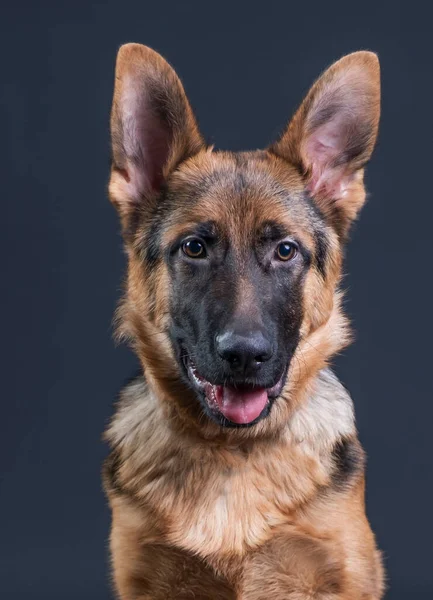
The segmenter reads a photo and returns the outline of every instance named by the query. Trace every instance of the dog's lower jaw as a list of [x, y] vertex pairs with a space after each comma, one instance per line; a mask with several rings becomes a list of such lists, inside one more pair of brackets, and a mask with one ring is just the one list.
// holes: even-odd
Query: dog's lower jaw
[[198, 371], [193, 361], [186, 357], [182, 363], [191, 384], [194, 389], [206, 415], [218, 424], [224, 427], [251, 427], [269, 414], [274, 401], [281, 393], [287, 374], [287, 365], [276, 383], [269, 387], [261, 387], [257, 385], [239, 384], [231, 384], [214, 385], [202, 377]]

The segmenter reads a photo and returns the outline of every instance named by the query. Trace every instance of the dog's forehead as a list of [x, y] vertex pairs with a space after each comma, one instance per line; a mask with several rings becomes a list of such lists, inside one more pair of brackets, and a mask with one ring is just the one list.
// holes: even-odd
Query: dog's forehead
[[262, 151], [239, 153], [233, 153], [208, 151], [200, 154], [182, 165], [174, 175], [170, 183], [170, 192], [173, 199], [173, 209], [171, 221], [179, 227], [183, 224], [199, 223], [203, 221], [213, 221], [227, 230], [241, 230], [250, 231], [259, 227], [266, 222], [275, 222], [292, 229], [310, 231], [314, 224], [315, 216], [311, 204], [306, 199], [302, 178], [294, 167]]
[[251, 197], [260, 196], [283, 198], [289, 193], [296, 195], [303, 191], [302, 180], [294, 168], [264, 151], [232, 153], [228, 152], [217, 152], [208, 150], [197, 155], [182, 165], [173, 178], [175, 186], [193, 191], [194, 195], [205, 200], [206, 196], [225, 199], [229, 196], [235, 198], [242, 194], [249, 193]]

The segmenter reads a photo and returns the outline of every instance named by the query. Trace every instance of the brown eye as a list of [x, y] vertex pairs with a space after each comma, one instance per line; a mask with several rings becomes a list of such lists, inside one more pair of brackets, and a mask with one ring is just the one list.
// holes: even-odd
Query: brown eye
[[198, 240], [193, 239], [183, 243], [182, 248], [184, 254], [191, 258], [204, 258], [206, 255], [204, 244]]
[[293, 259], [297, 253], [297, 248], [295, 244], [291, 242], [281, 242], [277, 247], [276, 251], [276, 255], [277, 259], [284, 261], [288, 261]]

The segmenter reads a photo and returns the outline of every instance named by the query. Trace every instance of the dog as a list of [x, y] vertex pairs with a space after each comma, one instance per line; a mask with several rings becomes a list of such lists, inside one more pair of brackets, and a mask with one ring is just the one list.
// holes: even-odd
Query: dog
[[112, 513], [110, 544], [114, 585], [121, 600], [231, 600], [378, 600], [385, 593], [382, 560], [365, 513], [364, 452], [358, 440], [351, 397], [329, 368], [330, 359], [350, 342], [349, 324], [343, 313], [340, 287], [343, 249], [352, 223], [366, 199], [362, 173], [376, 142], [380, 110], [380, 73], [377, 55], [363, 50], [343, 57], [320, 75], [278, 140], [265, 150], [237, 153], [218, 151], [204, 142], [181, 82], [170, 65], [156, 52], [137, 43], [121, 46], [117, 58], [111, 122], [112, 156], [109, 195], [119, 214], [128, 263], [125, 292], [116, 316], [118, 336], [129, 342], [140, 360], [143, 372], [123, 389], [115, 414], [105, 434], [112, 451], [104, 463], [103, 480]]

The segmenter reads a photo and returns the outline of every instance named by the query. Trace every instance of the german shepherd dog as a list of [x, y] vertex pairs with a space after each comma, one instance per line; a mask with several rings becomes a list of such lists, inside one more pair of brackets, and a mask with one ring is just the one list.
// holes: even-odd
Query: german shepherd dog
[[356, 51], [335, 63], [317, 80], [279, 139], [265, 150], [236, 153], [216, 151], [204, 142], [178, 76], [161, 56], [143, 45], [127, 44], [118, 53], [111, 120], [112, 164], [109, 195], [119, 213], [128, 261], [126, 289], [117, 317], [119, 335], [130, 341], [141, 363], [143, 373], [123, 390], [116, 413], [105, 435], [112, 450], [104, 466], [104, 483], [112, 512], [111, 551], [115, 587], [122, 600], [231, 600], [377, 600], [383, 596], [383, 572], [380, 554], [365, 514], [364, 491], [364, 453], [357, 438], [351, 397], [329, 368], [330, 358], [349, 343], [348, 322], [342, 312], [340, 285], [343, 247], [351, 224], [366, 199], [362, 173], [375, 145], [380, 111], [380, 73], [376, 54]]

